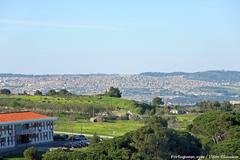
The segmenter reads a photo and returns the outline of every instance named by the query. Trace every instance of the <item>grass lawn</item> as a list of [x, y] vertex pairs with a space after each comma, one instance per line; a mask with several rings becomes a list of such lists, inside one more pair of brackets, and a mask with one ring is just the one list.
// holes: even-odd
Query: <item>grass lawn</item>
[[116, 120], [109, 122], [99, 122], [93, 123], [88, 121], [88, 120], [68, 121], [60, 120], [55, 123], [55, 131], [67, 132], [80, 133], [88, 134], [93, 134], [95, 133], [99, 135], [109, 136], [113, 136], [114, 137], [123, 135], [128, 132], [135, 130], [143, 126], [145, 124], [144, 123], [140, 121], [126, 120]]
[[177, 121], [179, 126], [179, 130], [186, 130], [187, 126], [191, 124], [194, 119], [199, 115], [197, 114], [182, 114], [180, 115], [176, 115]]
[[12, 156], [14, 157], [4, 158], [4, 160], [24, 160], [26, 159], [22, 156]]

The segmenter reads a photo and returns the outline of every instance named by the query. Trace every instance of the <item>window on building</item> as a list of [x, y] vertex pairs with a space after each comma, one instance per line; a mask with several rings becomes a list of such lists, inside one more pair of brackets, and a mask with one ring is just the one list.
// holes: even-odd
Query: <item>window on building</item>
[[44, 140], [48, 140], [48, 135], [46, 131], [44, 134]]
[[14, 143], [14, 138], [12, 136], [11, 138], [10, 142], [11, 140], [11, 145], [15, 144]]
[[0, 142], [1, 146], [5, 146], [6, 140], [6, 138], [0, 138]]
[[3, 126], [0, 126], [0, 135], [4, 134], [3, 133]]
[[39, 141], [39, 133], [36, 134], [37, 138], [36, 136], [36, 141]]
[[40, 141], [42, 141], [42, 133], [40, 133]]
[[10, 143], [10, 137], [7, 137], [7, 144], [9, 147]]
[[24, 124], [23, 127], [24, 130], [28, 130], [29, 128], [29, 124]]

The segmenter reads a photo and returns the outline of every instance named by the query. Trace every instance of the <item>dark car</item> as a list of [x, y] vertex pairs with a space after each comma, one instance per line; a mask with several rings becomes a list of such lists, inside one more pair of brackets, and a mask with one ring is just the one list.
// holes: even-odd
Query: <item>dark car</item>
[[83, 135], [74, 135], [73, 138], [73, 140], [87, 140], [87, 138]]
[[64, 140], [68, 139], [68, 135], [62, 134], [54, 134], [54, 138], [53, 136], [54, 140]]

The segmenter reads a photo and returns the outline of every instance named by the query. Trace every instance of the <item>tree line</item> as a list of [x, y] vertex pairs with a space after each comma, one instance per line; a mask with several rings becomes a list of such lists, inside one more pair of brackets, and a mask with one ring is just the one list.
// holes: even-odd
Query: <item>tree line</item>
[[[66, 89], [61, 89], [58, 91], [54, 89], [50, 89], [46, 94], [43, 94], [43, 92], [39, 90], [36, 90], [34, 93], [34, 95], [39, 96], [44, 96], [42, 95], [51, 96], [68, 96], [77, 95], [73, 93]], [[122, 93], [119, 88], [115, 87], [110, 87], [108, 91], [107, 91], [103, 94], [100, 95], [105, 96], [121, 98], [122, 97]], [[4, 89], [0, 89], [0, 94], [6, 95], [10, 95], [11, 93], [12, 92], [8, 89], [6, 88], [2, 88]], [[22, 93], [17, 93], [20, 95], [27, 95], [29, 94], [25, 91]]]
[[201, 102], [196, 103], [196, 105], [195, 106], [199, 108], [200, 112], [206, 112], [212, 110], [219, 110], [230, 111], [234, 109], [234, 107], [230, 102], [226, 101], [222, 102], [214, 101], [205, 101]]

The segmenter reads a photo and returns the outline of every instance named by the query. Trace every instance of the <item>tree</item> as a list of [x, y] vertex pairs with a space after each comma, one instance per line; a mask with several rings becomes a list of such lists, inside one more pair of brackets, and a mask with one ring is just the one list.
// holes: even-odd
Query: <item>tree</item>
[[156, 106], [164, 105], [163, 99], [159, 97], [155, 97], [152, 101], [152, 104]]
[[23, 95], [30, 95], [25, 91], [24, 90]]
[[106, 96], [115, 97], [121, 98], [122, 97], [122, 93], [120, 92], [119, 88], [110, 87], [109, 92], [108, 90], [105, 94]]
[[149, 119], [147, 119], [146, 124], [150, 125], [148, 126], [153, 126], [154, 125], [158, 127], [159, 128], [167, 128], [168, 126], [168, 121], [160, 116], [154, 116]]
[[40, 158], [38, 157], [40, 157], [36, 148], [35, 147], [31, 147], [27, 149], [26, 149], [23, 154], [24, 154], [24, 158], [27, 160], [39, 160]]
[[152, 109], [154, 113], [155, 111], [155, 106], [150, 105], [146, 103], [142, 103], [137, 101], [132, 101], [134, 105], [133, 105], [135, 109], [136, 107], [136, 113], [141, 114], [143, 114], [147, 112], [152, 112]]
[[198, 137], [202, 137], [207, 147], [207, 150], [210, 151], [211, 156], [212, 155], [217, 155], [221, 153], [223, 155], [240, 155], [239, 149], [240, 129], [240, 112], [216, 110], [211, 110], [199, 116], [194, 119], [192, 124], [188, 126], [188, 130], [192, 133]]
[[220, 143], [215, 145], [211, 148], [210, 153], [212, 155], [232, 155], [240, 157], [240, 139], [228, 139], [230, 140], [225, 140], [221, 142]]
[[63, 96], [73, 95], [72, 94], [72, 93], [65, 89], [61, 89], [57, 94]]
[[202, 101], [204, 102], [200, 102], [196, 103], [196, 106], [199, 107], [200, 111], [202, 112], [206, 112], [210, 110], [222, 110], [229, 111], [233, 110], [234, 107], [232, 107], [234, 106], [229, 103], [231, 102], [226, 102], [226, 101], [219, 103], [221, 102], [215, 101]]
[[57, 95], [57, 92], [53, 89], [52, 89], [48, 91], [46, 95], [49, 96], [53, 96]]
[[38, 96], [42, 96], [42, 92], [38, 90], [36, 90], [34, 94], [34, 95]]
[[95, 132], [93, 136], [91, 139], [91, 144], [95, 144], [100, 142], [101, 140], [101, 139]]
[[0, 92], [0, 94], [10, 95], [11, 93], [12, 92], [8, 89], [1, 89]]

